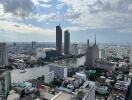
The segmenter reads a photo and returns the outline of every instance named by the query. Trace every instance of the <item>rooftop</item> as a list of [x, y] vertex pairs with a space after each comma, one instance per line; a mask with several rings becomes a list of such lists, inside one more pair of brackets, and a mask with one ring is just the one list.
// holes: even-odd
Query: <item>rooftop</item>
[[68, 67], [66, 66], [61, 65], [61, 66], [58, 64], [49, 64], [49, 66], [61, 67], [66, 68]]
[[64, 92], [61, 92], [53, 98], [50, 100], [71, 100], [72, 95]]

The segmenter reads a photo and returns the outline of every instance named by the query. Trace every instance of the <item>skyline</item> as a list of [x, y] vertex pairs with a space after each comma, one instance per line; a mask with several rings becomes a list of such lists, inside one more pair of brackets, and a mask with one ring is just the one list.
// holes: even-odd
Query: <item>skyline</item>
[[92, 42], [94, 42], [94, 36], [96, 33], [97, 37], [97, 42], [100, 43], [132, 43], [132, 38], [131, 40], [132, 34], [132, 28], [131, 30], [132, 22], [132, 1], [130, 0], [1, 0], [0, 3], [0, 41], [3, 42], [29, 42], [33, 41], [44, 42], [55, 42], [55, 34], [56, 36], [55, 27], [58, 25], [60, 25], [63, 31], [63, 41], [64, 39], [64, 32], [65, 30], [69, 30], [71, 37], [71, 42], [86, 42], [88, 38]]

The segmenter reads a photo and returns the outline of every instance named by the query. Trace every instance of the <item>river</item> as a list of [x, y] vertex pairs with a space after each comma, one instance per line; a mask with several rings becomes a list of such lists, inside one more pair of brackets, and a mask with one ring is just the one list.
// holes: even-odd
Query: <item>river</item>
[[[12, 70], [11, 73], [11, 81], [14, 82], [20, 82], [27, 81], [31, 79], [34, 79], [43, 75], [47, 72], [49, 71], [48, 65], [43, 66], [31, 68], [27, 68], [25, 73], [20, 73], [20, 70], [18, 69]], [[55, 64], [58, 64], [62, 66], [67, 66], [68, 68], [77, 67], [84, 64], [85, 59], [84, 55], [83, 57], [77, 58], [73, 58], [62, 60], [56, 61]]]

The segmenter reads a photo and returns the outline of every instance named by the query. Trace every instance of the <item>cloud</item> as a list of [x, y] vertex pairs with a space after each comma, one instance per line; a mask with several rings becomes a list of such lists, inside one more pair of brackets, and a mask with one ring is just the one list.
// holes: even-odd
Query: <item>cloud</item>
[[18, 16], [22, 18], [26, 18], [27, 17], [33, 12], [34, 6], [34, 5], [31, 0], [0, 0], [0, 4], [2, 4], [4, 9], [5, 14], [6, 13], [10, 13], [14, 15], [14, 16]]
[[55, 13], [43, 14], [44, 15], [40, 14], [42, 15], [37, 15], [32, 18], [35, 18], [38, 22], [43, 21], [57, 21], [61, 20], [60, 13], [58, 12]]
[[58, 3], [56, 6], [56, 9], [61, 10], [59, 9], [63, 9], [64, 6], [65, 8], [65, 3], [64, 2], [60, 2], [62, 3]]
[[47, 8], [49, 8], [53, 6], [49, 4], [48, 4], [40, 4], [40, 6]]
[[20, 24], [18, 23], [7, 21], [0, 21], [0, 30], [2, 30], [7, 33], [10, 33], [14, 34], [12, 33], [23, 34], [36, 34], [40, 35], [38, 34], [43, 35], [50, 36], [54, 36], [55, 32], [55, 30], [53, 29], [45, 29], [40, 27], [36, 27], [31, 25], [27, 25], [23, 23]]
[[6, 13], [5, 15], [4, 10], [4, 8], [2, 4], [0, 4], [0, 20], [6, 20], [10, 21], [14, 18], [13, 17], [11, 13]]
[[53, 0], [32, 0], [32, 2], [36, 5], [40, 4], [41, 3], [47, 3]]
[[117, 30], [117, 32], [121, 33], [126, 33], [124, 34], [128, 33], [132, 33], [132, 28], [128, 27], [120, 29]]
[[12, 18], [24, 19], [27, 18], [34, 16], [38, 13], [37, 10], [37, 6], [40, 6], [44, 8], [49, 8], [53, 6], [47, 2], [49, 2], [52, 0], [0, 0], [0, 12], [3, 12], [1, 13], [0, 14], [1, 15], [3, 16], [0, 16], [0, 18], [5, 19], [5, 17], [1, 17], [6, 15], [9, 16], [10, 14], [10, 18], [12, 15]]
[[51, 1], [53, 0], [32, 0], [32, 2], [33, 2], [35, 6], [39, 6], [47, 8], [52, 7], [52, 5], [51, 4], [47, 4]]
[[69, 11], [69, 12], [65, 14], [65, 18], [70, 19], [75, 19], [80, 17], [81, 13], [73, 13]]
[[96, 11], [94, 12], [107, 11], [116, 11], [122, 13], [124, 13], [129, 12], [128, 8], [130, 7], [128, 6], [132, 4], [132, 1], [130, 0], [98, 0], [91, 5], [89, 5], [91, 12], [94, 11], [92, 12]]
[[70, 22], [75, 25], [92, 28], [113, 28], [126, 27], [127, 24], [129, 27], [130, 22], [132, 22], [132, 0], [59, 0], [59, 2], [61, 2], [65, 3], [67, 10], [65, 16], [65, 20], [69, 21]]
[[82, 27], [76, 26], [72, 26], [70, 27], [64, 27], [63, 31], [64, 29], [64, 31], [67, 30], [71, 31], [72, 32], [85, 31], [89, 29], [88, 27]]

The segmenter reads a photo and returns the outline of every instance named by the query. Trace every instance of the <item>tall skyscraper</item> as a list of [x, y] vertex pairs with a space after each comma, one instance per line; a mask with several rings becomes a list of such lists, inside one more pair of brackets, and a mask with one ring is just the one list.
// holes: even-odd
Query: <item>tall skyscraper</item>
[[37, 44], [34, 40], [32, 43], [32, 55], [36, 57], [36, 54], [37, 50], [36, 52]]
[[8, 65], [8, 51], [6, 43], [0, 43], [0, 66], [4, 65]]
[[70, 33], [67, 29], [64, 33], [64, 53], [65, 55], [69, 55], [70, 53]]
[[129, 62], [132, 63], [132, 49], [130, 49], [129, 52]]
[[98, 47], [96, 43], [96, 36], [95, 38], [95, 42], [91, 47], [89, 44], [89, 39], [87, 42], [88, 47], [87, 48], [86, 56], [85, 65], [95, 67], [96, 65], [96, 61], [98, 60], [99, 56], [99, 51]]
[[56, 51], [61, 54], [62, 52], [62, 30], [60, 26], [56, 26]]

